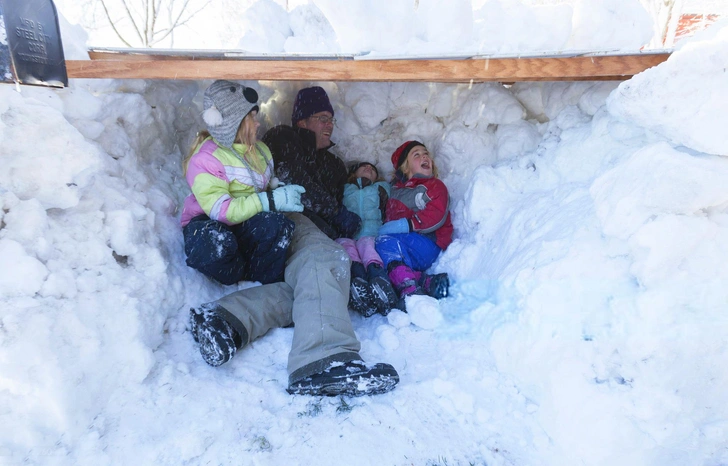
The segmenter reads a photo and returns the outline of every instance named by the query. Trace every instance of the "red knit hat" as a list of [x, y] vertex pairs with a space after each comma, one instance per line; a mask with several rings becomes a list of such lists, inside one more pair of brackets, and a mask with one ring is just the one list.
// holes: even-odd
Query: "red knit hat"
[[391, 159], [394, 169], [398, 170], [400, 166], [404, 163], [408, 155], [413, 148], [417, 146], [421, 146], [426, 147], [423, 143], [415, 140], [411, 140], [406, 142], [397, 148], [392, 155]]

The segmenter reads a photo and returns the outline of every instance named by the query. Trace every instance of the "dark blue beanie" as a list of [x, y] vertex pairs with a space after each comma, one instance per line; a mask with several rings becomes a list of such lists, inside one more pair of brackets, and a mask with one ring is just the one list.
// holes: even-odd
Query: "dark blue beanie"
[[292, 124], [296, 125], [298, 121], [305, 119], [319, 112], [326, 111], [330, 112], [333, 117], [334, 111], [327, 94], [325, 90], [318, 86], [301, 89], [298, 93], [294, 103], [292, 115]]

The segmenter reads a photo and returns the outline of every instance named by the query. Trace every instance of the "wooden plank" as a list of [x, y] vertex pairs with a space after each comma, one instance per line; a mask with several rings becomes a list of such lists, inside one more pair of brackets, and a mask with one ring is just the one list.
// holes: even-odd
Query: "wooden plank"
[[186, 58], [168, 59], [164, 58], [110, 59], [100, 59], [85, 61], [67, 60], [66, 65], [69, 78], [164, 79], [194, 80], [217, 79], [283, 81], [351, 81], [394, 82], [436, 82], [459, 83], [496, 81], [503, 82], [583, 80], [622, 80], [664, 61], [669, 57], [669, 53], [652, 54], [575, 57], [470, 59], [366, 60], [336, 59], [324, 60], [249, 60], [245, 59], [221, 60]]

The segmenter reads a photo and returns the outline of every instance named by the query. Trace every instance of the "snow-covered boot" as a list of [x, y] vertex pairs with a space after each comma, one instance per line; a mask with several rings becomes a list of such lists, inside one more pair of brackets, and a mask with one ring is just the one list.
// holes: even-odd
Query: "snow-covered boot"
[[350, 295], [349, 302], [349, 307], [366, 317], [370, 317], [377, 312], [377, 308], [374, 302], [368, 280], [366, 270], [361, 262], [352, 261], [351, 270]]
[[372, 395], [384, 393], [393, 389], [399, 381], [399, 375], [391, 364], [379, 363], [369, 366], [361, 360], [345, 362], [335, 362], [322, 372], [306, 377], [290, 384], [287, 390], [288, 394], [298, 394], [318, 396], [337, 396], [341, 395], [356, 396]]
[[389, 263], [388, 268], [389, 272], [388, 275], [392, 284], [399, 294], [403, 301], [406, 296], [408, 296], [417, 294], [422, 295], [426, 294], [419, 284], [419, 280], [421, 276], [421, 272], [416, 272], [400, 261], [394, 261]]
[[441, 299], [447, 297], [449, 294], [449, 278], [447, 273], [441, 273], [432, 275], [422, 274], [421, 282], [422, 288], [428, 295], [436, 299]]
[[381, 265], [374, 263], [370, 263], [367, 267], [367, 275], [374, 303], [379, 313], [386, 316], [390, 312], [392, 308], [398, 307], [399, 299], [393, 287], [387, 274]]
[[208, 307], [204, 305], [197, 308], [190, 308], [190, 331], [195, 342], [199, 343], [199, 349], [203, 359], [207, 363], [212, 366], [219, 366], [230, 360], [235, 354], [237, 350], [242, 347], [244, 342], [247, 342], [248, 334], [242, 335], [228, 322], [224, 318], [219, 311], [217, 306]]

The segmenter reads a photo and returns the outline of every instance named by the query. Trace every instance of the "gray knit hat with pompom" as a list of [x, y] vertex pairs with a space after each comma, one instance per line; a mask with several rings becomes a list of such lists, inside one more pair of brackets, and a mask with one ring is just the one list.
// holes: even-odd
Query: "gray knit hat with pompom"
[[247, 114], [254, 110], [258, 110], [258, 94], [254, 89], [240, 84], [225, 80], [216, 80], [205, 90], [203, 105], [204, 109], [203, 118], [212, 137], [223, 146], [231, 148], [236, 136], [240, 124]]

